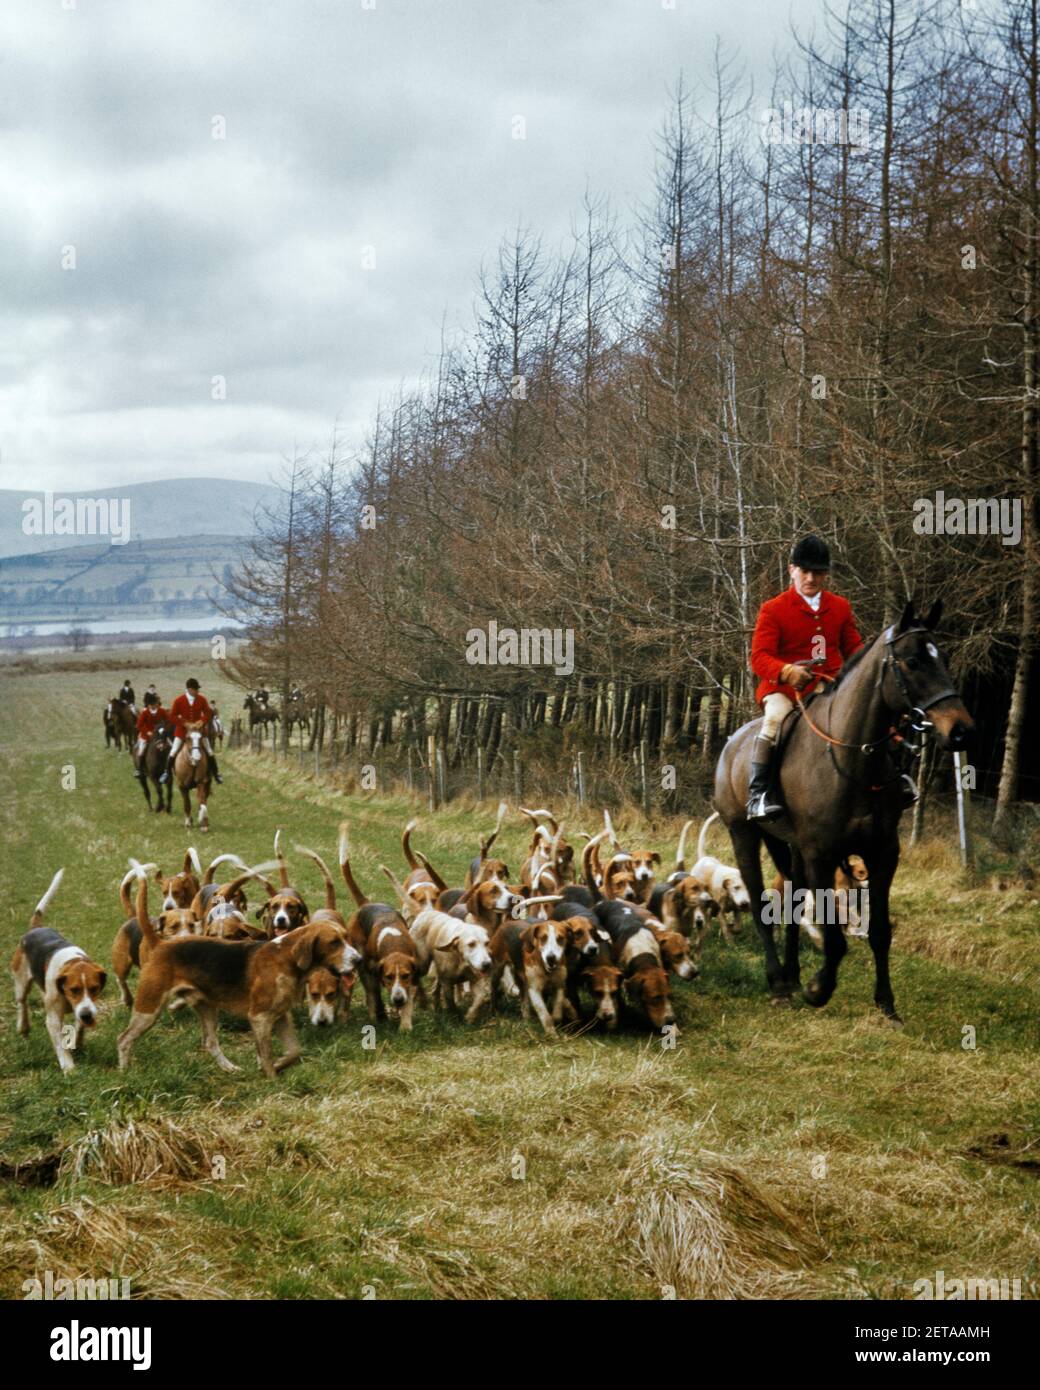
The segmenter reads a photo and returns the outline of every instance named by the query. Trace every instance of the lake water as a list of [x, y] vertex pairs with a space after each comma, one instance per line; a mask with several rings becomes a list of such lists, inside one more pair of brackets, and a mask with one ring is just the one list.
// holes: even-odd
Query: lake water
[[0, 636], [7, 638], [30, 635], [41, 636], [56, 636], [66, 634], [76, 627], [97, 635], [130, 634], [161, 635], [165, 632], [204, 632], [214, 634], [239, 632], [243, 626], [238, 622], [213, 615], [207, 618], [157, 619], [151, 622], [146, 619], [138, 619], [129, 624], [126, 619], [89, 621], [64, 620], [33, 622], [8, 622], [0, 624]]

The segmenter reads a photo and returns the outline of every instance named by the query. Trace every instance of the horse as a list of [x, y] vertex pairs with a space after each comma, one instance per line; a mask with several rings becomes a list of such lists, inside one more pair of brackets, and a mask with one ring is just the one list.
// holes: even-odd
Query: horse
[[215, 748], [221, 748], [224, 739], [225, 733], [223, 724], [219, 716], [218, 706], [212, 705], [212, 717], [210, 729], [210, 736], [212, 744]]
[[123, 745], [121, 741], [125, 739], [127, 749], [132, 755], [136, 736], [136, 720], [129, 703], [121, 699], [117, 696], [108, 702], [103, 712], [103, 719], [107, 748], [113, 741], [117, 750]]
[[[727, 826], [738, 865], [750, 895], [756, 924], [764, 948], [767, 981], [775, 1002], [788, 1001], [800, 985], [798, 910], [785, 925], [785, 952], [781, 967], [772, 933], [776, 902], [764, 894], [760, 851], [763, 841], [779, 871], [792, 880], [792, 891], [808, 889], [815, 895], [833, 888], [835, 871], [849, 853], [861, 855], [870, 874], [870, 920], [868, 936], [875, 962], [875, 1004], [887, 1020], [900, 1025], [889, 976], [890, 889], [900, 856], [898, 826], [904, 805], [893, 750], [906, 745], [902, 732], [933, 730], [941, 749], [964, 749], [975, 725], [954, 684], [932, 635], [943, 609], [940, 601], [921, 619], [910, 601], [898, 621], [850, 658], [827, 691], [811, 698], [786, 723], [781, 735], [779, 784], [785, 809], [783, 816], [768, 822], [746, 819], [750, 747], [761, 726], [760, 718], [745, 724], [727, 741], [716, 766], [713, 804]], [[840, 923], [824, 921], [824, 965], [802, 991], [807, 1003], [820, 1008], [832, 997], [847, 944]], [[817, 923], [835, 914], [816, 912]]]
[[207, 803], [211, 787], [208, 756], [202, 742], [206, 721], [185, 722], [185, 740], [174, 762], [173, 773], [182, 797], [186, 829], [193, 826], [190, 793], [193, 787], [197, 790], [198, 810], [198, 828], [204, 833], [209, 831]]
[[310, 713], [303, 695], [290, 696], [284, 705], [284, 716], [287, 727], [287, 734], [291, 736], [294, 724], [299, 724], [306, 732], [310, 733]]
[[173, 740], [173, 727], [171, 723], [162, 722], [157, 725], [146, 746], [137, 765], [137, 775], [150, 810], [153, 809], [148, 781], [154, 784], [158, 800], [154, 808], [157, 813], [170, 813], [172, 808], [172, 781], [162, 784], [159, 779], [165, 769], [169, 750]]
[[265, 727], [270, 722], [278, 722], [280, 718], [278, 711], [255, 699], [253, 695], [249, 694], [244, 701], [243, 708], [249, 711], [249, 722], [250, 732], [259, 723]]

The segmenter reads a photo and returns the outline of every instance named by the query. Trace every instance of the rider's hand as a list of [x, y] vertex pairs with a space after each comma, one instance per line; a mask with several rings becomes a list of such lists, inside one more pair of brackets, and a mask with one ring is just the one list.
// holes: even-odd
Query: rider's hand
[[782, 683], [792, 685], [796, 690], [800, 690], [813, 679], [811, 673], [803, 666], [796, 664], [791, 664], [784, 667], [780, 674]]

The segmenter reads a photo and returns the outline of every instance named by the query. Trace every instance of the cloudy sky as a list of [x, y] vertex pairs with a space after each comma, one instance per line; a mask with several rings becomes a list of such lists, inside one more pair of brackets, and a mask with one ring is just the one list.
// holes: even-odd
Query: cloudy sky
[[[585, 0], [2, 0], [0, 21], [0, 486], [71, 490], [185, 475], [269, 480], [284, 452], [325, 440], [337, 415], [347, 443], [363, 439], [379, 398], [422, 375], [436, 353], [443, 322], [458, 335], [470, 321], [477, 272], [518, 220], [543, 233], [547, 246], [563, 239], [585, 188], [608, 194], [623, 223], [650, 190], [654, 140], [680, 69], [694, 85], [709, 73], [715, 34], [740, 55], [764, 100], [773, 50], [786, 51], [789, 18], [803, 26], [822, 13], [822, 0], [673, 0]], [[526, 120], [526, 140], [512, 138], [516, 115]], [[215, 377], [226, 380], [226, 400], [213, 400]]]

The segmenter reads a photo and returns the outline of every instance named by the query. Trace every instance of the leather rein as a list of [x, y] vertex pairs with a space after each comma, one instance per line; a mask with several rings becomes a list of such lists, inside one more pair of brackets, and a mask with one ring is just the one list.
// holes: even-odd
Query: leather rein
[[[887, 670], [891, 668], [906, 706], [900, 713], [900, 723], [908, 719], [910, 729], [917, 733], [923, 733], [933, 726], [927, 715], [927, 710], [944, 699], [958, 696], [959, 692], [951, 686], [945, 687], [922, 704], [915, 704], [909, 690], [904, 673], [894, 650], [894, 643], [901, 638], [916, 633], [930, 634], [930, 630], [922, 626], [908, 628], [897, 634], [894, 624], [884, 634], [886, 651], [877, 682], [880, 688]], [[870, 754], [890, 741], [902, 744], [915, 758], [921, 755], [921, 746], [908, 742], [895, 724], [880, 738], [872, 742], [859, 744], [842, 741], [822, 730], [814, 723], [800, 694], [797, 690], [795, 698], [804, 719], [814, 734], [830, 745], [866, 754]], [[832, 684], [837, 679], [819, 671], [818, 677]]]

